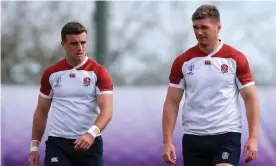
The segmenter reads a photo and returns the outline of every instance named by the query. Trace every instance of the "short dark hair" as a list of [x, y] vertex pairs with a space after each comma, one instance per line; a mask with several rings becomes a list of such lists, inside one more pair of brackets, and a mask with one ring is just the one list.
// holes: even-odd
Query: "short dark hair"
[[63, 27], [61, 31], [61, 38], [63, 42], [66, 38], [66, 35], [76, 35], [80, 34], [84, 32], [87, 33], [87, 32], [86, 28], [80, 23], [78, 22], [70, 22], [66, 23]]
[[214, 18], [218, 21], [220, 21], [220, 15], [219, 11], [216, 6], [212, 5], [203, 5], [199, 7], [198, 7], [195, 12], [194, 12], [192, 16], [192, 20], [197, 20], [207, 18]]

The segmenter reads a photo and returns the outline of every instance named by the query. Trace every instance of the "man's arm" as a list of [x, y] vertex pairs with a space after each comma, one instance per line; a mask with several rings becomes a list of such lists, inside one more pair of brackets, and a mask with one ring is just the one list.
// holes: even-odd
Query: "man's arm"
[[180, 103], [183, 95], [184, 89], [177, 88], [173, 87], [169, 87], [167, 93], [166, 99], [164, 103], [163, 110], [163, 118], [162, 122], [163, 130], [163, 142], [164, 144], [173, 142], [172, 141], [172, 138], [173, 132], [176, 122], [178, 114], [179, 106]]
[[[100, 112], [94, 124], [96, 126], [100, 129], [101, 133], [103, 130], [107, 125], [112, 118], [113, 108], [113, 94], [111, 93], [107, 93], [105, 94], [98, 94], [97, 97], [97, 103], [99, 107], [100, 111]], [[99, 134], [98, 132], [97, 134]]]
[[79, 151], [84, 151], [88, 150], [93, 143], [94, 141], [95, 140], [91, 138], [93, 137], [94, 138], [101, 133], [103, 130], [107, 125], [111, 119], [112, 118], [113, 104], [113, 94], [111, 93], [102, 93], [104, 94], [99, 94], [95, 97], [97, 98], [97, 103], [100, 109], [100, 112], [95, 122], [91, 128], [83, 135], [76, 140], [74, 144], [75, 144], [74, 150], [75, 149]]
[[259, 123], [259, 104], [255, 85], [251, 85], [240, 90], [240, 93], [244, 101], [246, 110], [246, 114], [248, 122], [249, 134], [249, 139], [257, 139], [258, 135]]
[[[103, 130], [107, 125], [111, 119], [112, 118], [113, 106], [113, 83], [110, 75], [108, 71], [105, 67], [101, 66], [97, 72], [98, 80], [97, 78], [96, 87], [96, 91], [97, 95], [96, 96], [96, 100], [100, 110], [100, 112], [94, 124], [90, 130], [95, 131], [97, 135], [101, 132], [103, 131]], [[94, 130], [93, 127], [98, 128], [98, 129]]]
[[111, 78], [106, 68], [102, 67], [101, 67], [96, 73], [98, 77], [96, 84], [96, 91], [97, 95], [96, 96], [96, 100], [100, 110], [100, 112], [91, 128], [83, 135], [76, 140], [75, 143], [75, 149], [78, 150], [88, 150], [91, 145], [93, 144], [94, 140], [92, 137], [95, 138], [102, 132], [112, 118], [113, 106], [113, 86]]
[[259, 106], [257, 96], [256, 89], [255, 85], [251, 85], [240, 90], [240, 92], [245, 104], [246, 112], [248, 123], [249, 133], [249, 137], [244, 146], [244, 150], [243, 154], [244, 156], [247, 155], [245, 162], [248, 163], [251, 161], [255, 158], [256, 158], [258, 151], [258, 140], [257, 142], [259, 123]]
[[244, 150], [243, 155], [247, 155], [245, 162], [247, 163], [251, 161], [257, 156], [258, 148], [258, 143], [257, 141], [259, 125], [259, 105], [257, 95], [256, 88], [252, 74], [250, 68], [249, 63], [246, 57], [243, 53], [239, 53], [236, 57], [237, 66], [236, 79], [236, 83], [237, 85], [244, 102], [246, 110], [247, 122], [248, 120], [249, 137], [244, 146]]
[[[48, 99], [43, 97], [39, 95], [38, 99], [38, 103], [35, 111], [33, 120], [32, 135], [32, 140], [42, 141], [41, 140], [45, 130], [48, 116], [48, 114], [51, 104], [51, 99]], [[33, 147], [34, 146], [38, 146], [38, 142], [32, 142]]]

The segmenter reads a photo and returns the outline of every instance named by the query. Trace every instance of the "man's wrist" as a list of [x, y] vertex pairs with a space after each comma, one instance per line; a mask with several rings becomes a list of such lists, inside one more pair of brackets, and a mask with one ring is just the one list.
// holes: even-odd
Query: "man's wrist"
[[87, 133], [88, 133], [95, 139], [97, 136], [96, 132], [94, 131], [87, 131]]
[[167, 138], [163, 140], [163, 144], [168, 144], [172, 143], [172, 140], [168, 138]]
[[93, 136], [93, 138], [95, 138], [101, 134], [100, 131], [100, 129], [95, 125], [93, 125], [87, 132]]
[[32, 140], [31, 143], [30, 152], [39, 151], [39, 147], [40, 141], [38, 140]]
[[39, 151], [39, 147], [37, 146], [31, 146], [30, 151], [30, 152], [34, 152]]
[[39, 140], [31, 140], [31, 145], [34, 146], [39, 146], [40, 142]]
[[253, 140], [251, 139], [257, 140], [257, 136], [249, 136], [249, 139]]

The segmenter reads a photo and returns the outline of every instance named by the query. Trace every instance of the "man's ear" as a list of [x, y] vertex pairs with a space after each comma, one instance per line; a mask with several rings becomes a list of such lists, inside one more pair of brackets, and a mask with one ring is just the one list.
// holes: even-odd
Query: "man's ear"
[[218, 27], [218, 32], [220, 32], [222, 28], [222, 26], [219, 22]]
[[65, 43], [64, 41], [61, 41], [61, 46], [63, 47]]

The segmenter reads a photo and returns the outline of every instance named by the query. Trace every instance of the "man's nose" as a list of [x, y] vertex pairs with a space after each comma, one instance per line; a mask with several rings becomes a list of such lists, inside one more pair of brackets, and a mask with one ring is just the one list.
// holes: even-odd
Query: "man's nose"
[[199, 28], [200, 29], [196, 30], [196, 34], [198, 35], [202, 35], [203, 33], [201, 29]]
[[77, 50], [82, 50], [83, 48], [82, 44], [80, 42], [77, 46]]

